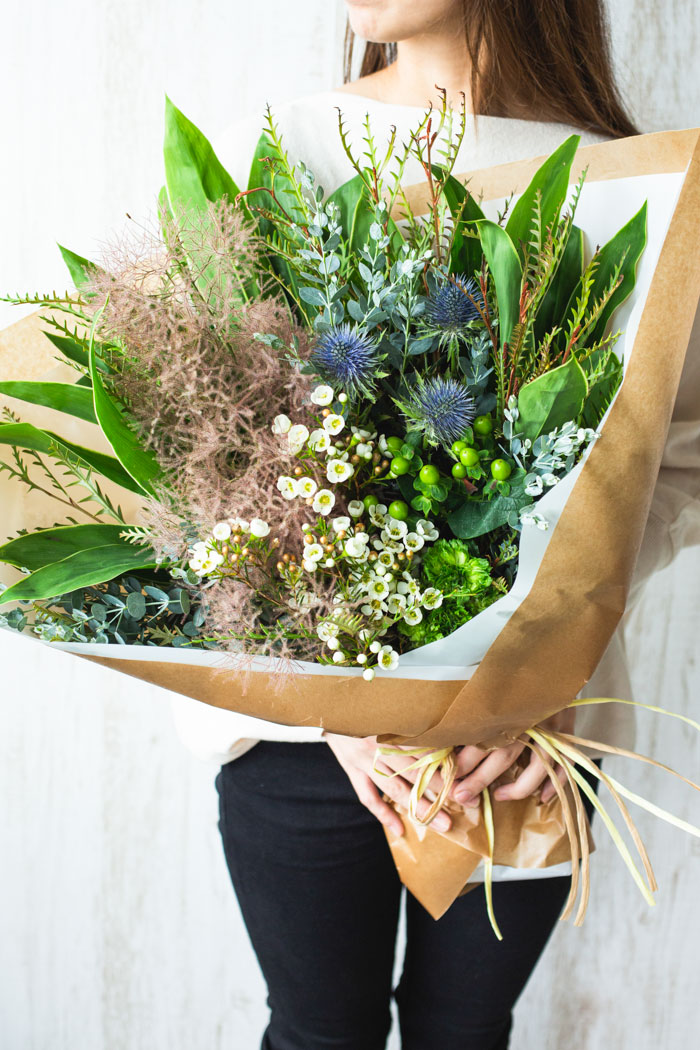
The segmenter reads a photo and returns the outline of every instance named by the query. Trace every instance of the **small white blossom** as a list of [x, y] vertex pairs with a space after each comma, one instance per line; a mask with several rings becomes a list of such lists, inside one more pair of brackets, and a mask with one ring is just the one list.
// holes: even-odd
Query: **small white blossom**
[[328, 481], [332, 483], [334, 482], [339, 483], [349, 479], [354, 473], [353, 467], [350, 463], [346, 462], [339, 458], [335, 458], [328, 462], [326, 473]]
[[420, 609], [416, 606], [407, 608], [403, 615], [404, 622], [412, 626], [420, 623], [423, 618], [423, 615]]
[[408, 534], [408, 527], [406, 522], [389, 516], [386, 523], [385, 527], [382, 531], [381, 536], [382, 539], [397, 540], [401, 540]]
[[302, 566], [305, 571], [313, 573], [317, 570], [318, 566], [318, 562], [315, 560], [304, 558], [302, 561]]
[[320, 406], [326, 406], [332, 403], [334, 396], [334, 391], [329, 385], [321, 384], [314, 389], [310, 395], [311, 402]]
[[435, 588], [429, 587], [421, 594], [421, 603], [423, 607], [430, 610], [439, 608], [442, 604], [443, 600], [443, 595], [441, 591]]
[[356, 658], [356, 662], [361, 665], [366, 663], [367, 661], [367, 655], [363, 653], [360, 653]]
[[345, 541], [344, 548], [345, 552], [350, 558], [357, 559], [365, 559], [368, 555], [368, 551], [366, 543], [362, 542], [356, 537], [350, 537]]
[[374, 599], [383, 600], [390, 594], [388, 583], [383, 579], [375, 578], [370, 584], [368, 588], [368, 595], [370, 600]]
[[347, 530], [351, 524], [351, 519], [347, 516], [340, 516], [333, 518], [331, 523], [333, 530], [336, 532]]
[[405, 595], [399, 593], [395, 593], [390, 595], [387, 601], [387, 610], [394, 616], [401, 616], [407, 606], [407, 603]]
[[298, 452], [303, 448], [310, 435], [307, 427], [302, 424], [296, 424], [290, 428], [287, 434], [288, 443], [291, 451]]
[[387, 518], [387, 509], [386, 505], [379, 503], [369, 507], [368, 514], [373, 524], [379, 527], [383, 527], [385, 525]]
[[372, 459], [373, 450], [373, 446], [371, 443], [359, 442], [356, 447], [356, 452], [361, 458], [368, 459]]
[[326, 641], [331, 637], [337, 636], [339, 629], [338, 625], [329, 620], [324, 620], [319, 623], [316, 629], [316, 633], [321, 640]]
[[283, 414], [279, 414], [273, 419], [272, 430], [273, 434], [279, 435], [283, 435], [288, 433], [291, 427], [291, 421], [287, 415]]
[[330, 435], [337, 435], [342, 431], [345, 425], [345, 421], [343, 416], [331, 413], [323, 419], [323, 427]]
[[290, 500], [295, 498], [299, 494], [298, 483], [296, 478], [289, 476], [280, 476], [277, 481], [277, 488], [285, 499]]
[[318, 561], [324, 557], [324, 550], [320, 543], [311, 543], [313, 544], [306, 545], [304, 549], [304, 559], [310, 561]]
[[331, 635], [326, 641], [326, 645], [329, 649], [334, 650], [338, 649], [340, 644], [336, 635]]
[[270, 527], [268, 523], [259, 518], [253, 518], [250, 523], [250, 532], [253, 537], [260, 538], [266, 537], [270, 532]]
[[309, 498], [315, 495], [318, 488], [317, 482], [311, 477], [304, 476], [298, 479], [297, 484], [297, 491], [300, 496], [304, 498]]
[[393, 553], [387, 550], [382, 550], [377, 559], [377, 563], [381, 566], [385, 568], [390, 568], [393, 564], [394, 560]]
[[327, 451], [331, 443], [331, 439], [328, 431], [319, 428], [312, 431], [308, 439], [308, 444], [311, 449], [318, 452]]
[[345, 404], [346, 403], [348, 399], [348, 395], [344, 392], [341, 391], [338, 395], [338, 400], [341, 404]]
[[231, 526], [226, 522], [217, 522], [212, 529], [212, 536], [219, 541], [224, 541], [230, 537], [231, 533]]
[[425, 541], [423, 537], [416, 532], [409, 532], [404, 536], [403, 541], [405, 548], [413, 552], [419, 551], [424, 545]]
[[366, 668], [363, 672], [362, 676], [364, 680], [370, 682], [374, 679], [375, 675], [375, 670], [372, 668]]
[[333, 663], [340, 664], [344, 662], [346, 658], [344, 653], [339, 651], [335, 651], [333, 655]]
[[437, 539], [439, 535], [439, 533], [433, 522], [426, 519], [419, 519], [416, 524], [416, 531], [423, 536], [426, 541], [433, 541]]
[[316, 512], [325, 516], [329, 514], [335, 503], [335, 496], [329, 489], [319, 489], [313, 500], [312, 509]]
[[381, 648], [377, 655], [377, 661], [379, 666], [386, 670], [393, 670], [398, 666], [399, 660], [398, 654], [390, 645], [386, 645], [381, 647]]
[[378, 641], [373, 641], [369, 647], [371, 653], [375, 654], [379, 652], [382, 647]]
[[353, 500], [348, 503], [348, 511], [351, 517], [358, 518], [363, 514], [365, 510], [364, 503], [359, 500]]

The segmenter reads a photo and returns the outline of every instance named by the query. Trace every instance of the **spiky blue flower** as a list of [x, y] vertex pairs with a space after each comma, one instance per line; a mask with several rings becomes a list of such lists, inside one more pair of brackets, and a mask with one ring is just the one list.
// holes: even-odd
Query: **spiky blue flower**
[[468, 278], [464, 275], [451, 275], [447, 282], [428, 297], [425, 310], [426, 320], [430, 326], [450, 334], [457, 334], [478, 317], [478, 310], [472, 299], [478, 303], [482, 302], [481, 292], [474, 278]]
[[344, 323], [324, 332], [315, 345], [310, 360], [312, 366], [324, 380], [334, 387], [336, 391], [344, 390], [349, 395], [370, 394], [378, 376], [381, 357], [376, 344], [364, 331]]
[[475, 403], [466, 385], [457, 379], [435, 377], [425, 380], [420, 377], [402, 405], [404, 413], [414, 426], [422, 430], [431, 442], [446, 447], [461, 438], [475, 416]]

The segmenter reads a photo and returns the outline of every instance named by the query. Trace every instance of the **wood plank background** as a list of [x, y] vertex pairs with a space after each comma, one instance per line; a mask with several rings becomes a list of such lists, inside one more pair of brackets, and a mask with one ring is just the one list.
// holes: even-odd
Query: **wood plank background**
[[[0, 648], [0, 1042], [8, 1050], [255, 1050], [265, 1019], [264, 990], [229, 883], [217, 827], [216, 767], [199, 762], [183, 749], [171, 725], [167, 694], [23, 640], [1, 635]], [[343, 4], [309, 0], [302, 5], [269, 0], [267, 7], [188, 0], [67, 0], [59, 5], [39, 0], [3, 11], [0, 45], [0, 96], [3, 100], [3, 154], [0, 169], [0, 290], [60, 287], [66, 282], [55, 240], [87, 255], [130, 214], [144, 215], [161, 181], [162, 98], [164, 91], [202, 127], [217, 133], [236, 115], [285, 98], [334, 86], [339, 82]], [[512, 1048], [551, 1050], [674, 1050], [695, 1044], [700, 906], [697, 899], [699, 843], [642, 814], [639, 820], [662, 888], [656, 908], [648, 910], [612, 849], [600, 834], [590, 912], [583, 930], [561, 925], [518, 1006]], [[611, 7], [616, 63], [643, 131], [700, 124], [700, 10], [694, 0], [613, 0]], [[628, 630], [638, 697], [695, 715], [700, 685], [696, 631], [700, 614], [700, 551], [693, 549], [653, 580]], [[700, 777], [700, 741], [690, 728], [642, 715], [638, 748]], [[699, 810], [691, 791], [663, 776], [619, 761], [615, 770], [634, 790], [654, 791], [665, 807], [697, 823]], [[0, 303], [0, 326], [19, 318], [21, 311]]]

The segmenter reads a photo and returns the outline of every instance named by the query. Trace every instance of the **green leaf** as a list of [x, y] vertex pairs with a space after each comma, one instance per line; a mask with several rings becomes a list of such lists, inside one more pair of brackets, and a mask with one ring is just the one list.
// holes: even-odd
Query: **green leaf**
[[574, 225], [571, 229], [559, 264], [537, 312], [535, 324], [535, 339], [539, 343], [547, 332], [560, 323], [566, 312], [573, 293], [579, 283], [585, 267], [584, 258], [584, 237], [582, 229]]
[[94, 411], [100, 426], [112, 449], [124, 468], [143, 490], [150, 494], [154, 493], [152, 482], [160, 473], [160, 467], [154, 454], [142, 446], [138, 438], [129, 425], [123, 407], [107, 393], [97, 366], [94, 338], [91, 337], [89, 360], [90, 373], [93, 383]]
[[[615, 269], [624, 255], [621, 272], [622, 281], [606, 305], [592, 332], [587, 335], [583, 345], [591, 345], [602, 338], [613, 311], [628, 297], [635, 285], [637, 263], [646, 244], [647, 234], [647, 201], [640, 209], [597, 253], [598, 264], [595, 272], [590, 301], [600, 298], [609, 284]], [[574, 298], [579, 290], [574, 291]]]
[[582, 415], [582, 426], [596, 428], [600, 422], [622, 380], [623, 368], [622, 363], [613, 352], [609, 358], [601, 375], [597, 381], [590, 386], [588, 395], [584, 404]]
[[[326, 203], [331, 202], [337, 205], [340, 211], [340, 220], [351, 254], [368, 244], [370, 227], [374, 222], [374, 208], [368, 197], [365, 183], [359, 174], [337, 188], [329, 197]], [[394, 254], [399, 251], [404, 239], [397, 225], [391, 217], [387, 217], [387, 231], [391, 240], [391, 250]]]
[[[69, 360], [82, 366], [88, 369], [89, 361], [88, 339], [82, 341], [66, 336], [62, 336], [45, 330], [44, 334], [61, 353], [65, 357]], [[109, 373], [110, 369], [106, 362], [98, 355], [98, 366], [102, 372]]]
[[0, 547], [0, 562], [33, 571], [44, 566], [61, 560], [77, 552], [107, 545], [115, 545], [120, 542], [119, 535], [124, 529], [124, 525], [98, 524], [82, 524], [44, 529], [14, 538]]
[[96, 264], [59, 244], [57, 245], [67, 266], [76, 288], [79, 289], [85, 285], [89, 280], [91, 276], [91, 271], [100, 270]]
[[454, 535], [460, 539], [475, 538], [503, 526], [508, 520], [510, 515], [531, 501], [531, 497], [524, 492], [524, 483], [525, 471], [518, 471], [510, 477], [510, 491], [508, 495], [499, 494], [491, 500], [468, 499], [458, 508], [448, 516], [448, 523]]
[[516, 203], [506, 224], [506, 231], [515, 245], [521, 260], [523, 259], [522, 242], [529, 244], [532, 238], [535, 200], [537, 191], [541, 190], [541, 204], [542, 234], [546, 230], [547, 226], [558, 220], [562, 205], [566, 197], [573, 160], [580, 141], [580, 135], [572, 135], [565, 140], [544, 162], [534, 175], [530, 183]]
[[28, 402], [53, 409], [93, 423], [97, 422], [94, 409], [91, 389], [72, 384], [36, 381], [0, 381], [0, 393]]
[[202, 133], [166, 96], [164, 154], [167, 191], [170, 203], [174, 211], [191, 206], [202, 208], [206, 206], [207, 201], [216, 202], [226, 195], [232, 203], [239, 192], [237, 185], [219, 161], [209, 141]]
[[511, 240], [505, 230], [490, 220], [485, 219], [476, 221], [480, 236], [482, 248], [495, 284], [499, 318], [499, 334], [501, 348], [509, 339], [513, 328], [518, 319], [522, 278], [522, 269], [519, 257]]
[[126, 608], [129, 615], [138, 620], [144, 616], [146, 611], [146, 600], [143, 594], [139, 592], [130, 592], [127, 597], [126, 602]]
[[576, 421], [580, 415], [588, 392], [588, 387], [585, 375], [575, 356], [572, 352], [564, 364], [544, 373], [522, 387], [518, 395], [518, 407], [520, 414], [517, 426], [518, 433], [533, 440], [542, 433], [547, 433], [571, 420]]
[[80, 587], [86, 587], [114, 579], [124, 572], [138, 569], [155, 567], [155, 557], [153, 551], [128, 544], [113, 544], [79, 551], [59, 561], [43, 566], [17, 582], [0, 594], [0, 605], [19, 600], [42, 600], [54, 598]]
[[[455, 229], [452, 242], [450, 269], [452, 273], [464, 273], [470, 277], [481, 268], [482, 250], [479, 240], [466, 235], [467, 230], [477, 231], [476, 221], [484, 219], [483, 212], [467, 188], [458, 181], [454, 176], [450, 175], [445, 182], [444, 195], [455, 223]], [[433, 170], [439, 178], [444, 178], [444, 171], [439, 165], [433, 165]]]
[[52, 432], [39, 429], [28, 423], [0, 424], [0, 443], [49, 455], [51, 454], [51, 446], [56, 445], [73, 455], [79, 457], [85, 465], [91, 468], [104, 477], [134, 492], [141, 493], [142, 489], [116, 458], [72, 443]]

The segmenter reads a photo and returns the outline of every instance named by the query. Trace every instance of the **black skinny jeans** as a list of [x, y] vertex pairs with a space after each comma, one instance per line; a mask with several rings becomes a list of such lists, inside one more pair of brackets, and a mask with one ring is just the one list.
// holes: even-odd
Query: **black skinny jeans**
[[[214, 781], [219, 795], [220, 829], [227, 864], [249, 935], [267, 984], [271, 1018], [260, 1050], [384, 1050], [389, 1028], [395, 942], [402, 890], [381, 825], [359, 802], [343, 769], [325, 744], [262, 742], [243, 756], [222, 766]], [[435, 922], [409, 892], [405, 895], [407, 942], [402, 975], [396, 991], [403, 1050], [507, 1050], [513, 1008], [553, 929], [569, 891], [568, 876], [494, 883], [494, 909], [505, 940], [498, 942], [488, 922], [483, 891], [480, 887], [457, 899], [442, 918]]]

